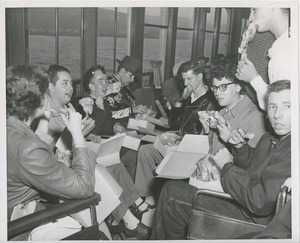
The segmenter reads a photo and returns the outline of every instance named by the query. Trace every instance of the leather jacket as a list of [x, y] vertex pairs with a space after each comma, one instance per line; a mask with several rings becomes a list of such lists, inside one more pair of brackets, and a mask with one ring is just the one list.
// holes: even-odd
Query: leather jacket
[[73, 159], [71, 169], [64, 164], [57, 161], [53, 152], [52, 147], [40, 139], [38, 135], [33, 132], [25, 123], [13, 117], [7, 118], [7, 192], [8, 218], [10, 218], [13, 209], [16, 205], [33, 200], [40, 197], [39, 192], [45, 193], [65, 199], [85, 198], [90, 196], [94, 193], [95, 179], [95, 160], [91, 155], [86, 148], [75, 148], [73, 151]]

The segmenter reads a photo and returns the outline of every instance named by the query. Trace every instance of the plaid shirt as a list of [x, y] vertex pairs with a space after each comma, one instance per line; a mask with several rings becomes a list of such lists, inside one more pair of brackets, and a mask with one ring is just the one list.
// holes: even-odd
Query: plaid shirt
[[249, 60], [253, 62], [257, 70], [257, 71], [265, 82], [269, 85], [268, 72], [268, 61], [269, 63], [268, 50], [269, 50], [276, 39], [275, 38], [270, 32], [265, 32], [263, 33], [256, 33], [254, 37], [250, 43], [249, 44], [247, 50], [247, 56]]

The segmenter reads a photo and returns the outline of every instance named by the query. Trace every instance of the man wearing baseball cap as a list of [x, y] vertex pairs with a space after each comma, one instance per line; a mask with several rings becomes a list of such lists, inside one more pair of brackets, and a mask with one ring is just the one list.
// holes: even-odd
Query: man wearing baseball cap
[[133, 82], [135, 76], [141, 76], [137, 73], [141, 66], [141, 62], [135, 58], [130, 56], [125, 56], [122, 61], [116, 59], [116, 61], [119, 65], [116, 73], [111, 76], [111, 82], [120, 82], [122, 86], [120, 91], [118, 95], [119, 98], [112, 108], [113, 118], [120, 120], [125, 127], [127, 125], [128, 117], [133, 114], [142, 113], [146, 112], [145, 107], [141, 105], [135, 106], [135, 98], [130, 89], [129, 86], [130, 83]]

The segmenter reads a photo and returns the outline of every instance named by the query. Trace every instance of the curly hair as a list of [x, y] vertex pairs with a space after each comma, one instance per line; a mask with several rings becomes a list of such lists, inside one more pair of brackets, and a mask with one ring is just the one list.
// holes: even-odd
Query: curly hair
[[6, 93], [7, 109], [6, 113], [7, 117], [12, 116], [17, 117], [19, 120], [24, 121], [28, 120], [29, 116], [33, 115], [36, 111], [41, 105], [44, 98], [44, 96], [48, 89], [49, 83], [49, 77], [44, 69], [40, 67], [28, 65], [19, 65], [15, 66], [11, 66], [6, 69]]
[[58, 79], [57, 73], [58, 74], [60, 72], [66, 72], [70, 74], [70, 71], [66, 68], [62, 66], [54, 64], [53, 64], [51, 65], [50, 65], [47, 71], [47, 75], [48, 74], [50, 79], [50, 83], [51, 83], [55, 86]]
[[83, 77], [83, 87], [86, 92], [90, 92], [90, 90], [89, 86], [90, 82], [93, 77], [95, 72], [98, 70], [102, 72], [104, 74], [106, 74], [106, 72], [105, 68], [101, 65], [97, 65], [92, 67], [86, 71]]
[[219, 61], [215, 67], [214, 65], [211, 71], [211, 78], [209, 82], [209, 85], [212, 85], [212, 81], [214, 78], [220, 81], [221, 80], [224, 78], [225, 78], [235, 83], [236, 83], [240, 84], [241, 82], [235, 77], [236, 69], [237, 65], [235, 63], [231, 63], [224, 61]]

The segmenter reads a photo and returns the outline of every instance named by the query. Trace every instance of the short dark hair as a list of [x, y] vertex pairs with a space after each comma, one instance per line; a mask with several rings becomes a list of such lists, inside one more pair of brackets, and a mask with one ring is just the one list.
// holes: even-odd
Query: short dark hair
[[186, 62], [181, 65], [180, 68], [181, 73], [188, 72], [188, 71], [193, 70], [193, 73], [197, 75], [204, 72], [204, 70], [208, 61], [208, 59], [206, 57], [202, 56], [197, 58], [196, 58]]
[[268, 86], [268, 90], [267, 94], [270, 94], [272, 92], [279, 92], [283, 90], [290, 90], [290, 80], [279, 80], [275, 82], [274, 82]]
[[36, 111], [41, 105], [44, 98], [44, 96], [48, 89], [49, 83], [49, 77], [44, 69], [40, 67], [28, 65], [19, 65], [15, 66], [11, 66], [6, 69], [6, 90], [7, 112], [6, 111], [7, 118], [10, 116], [16, 116], [19, 120], [24, 121], [28, 120], [29, 116], [33, 115]]
[[83, 87], [86, 92], [90, 92], [90, 90], [89, 86], [90, 82], [93, 77], [95, 72], [98, 70], [99, 70], [104, 74], [106, 74], [106, 72], [105, 68], [101, 65], [97, 65], [92, 67], [86, 71], [83, 77]]
[[66, 67], [54, 64], [50, 65], [47, 71], [47, 75], [48, 74], [50, 79], [50, 83], [51, 83], [55, 86], [58, 79], [57, 73], [58, 74], [60, 72], [66, 72], [70, 74], [70, 72]]

